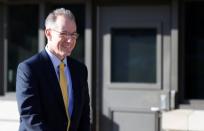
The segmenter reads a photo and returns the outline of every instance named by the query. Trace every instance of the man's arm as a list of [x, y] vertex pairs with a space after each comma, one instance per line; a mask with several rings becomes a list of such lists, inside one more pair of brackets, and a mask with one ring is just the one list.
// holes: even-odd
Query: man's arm
[[35, 75], [34, 76], [34, 71], [31, 71], [31, 69], [28, 64], [22, 63], [20, 64], [19, 65], [17, 70], [16, 85], [16, 93], [17, 101], [20, 117], [20, 126], [19, 131], [45, 131], [47, 130], [43, 122], [41, 115], [40, 99], [39, 94], [38, 83], [39, 83]]

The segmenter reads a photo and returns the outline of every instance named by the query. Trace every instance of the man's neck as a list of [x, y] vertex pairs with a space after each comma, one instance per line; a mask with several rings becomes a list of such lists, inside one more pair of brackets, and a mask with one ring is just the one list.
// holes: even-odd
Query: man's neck
[[64, 60], [64, 57], [62, 57], [55, 52], [54, 50], [49, 47], [49, 44], [46, 45], [48, 50], [59, 59], [62, 61]]

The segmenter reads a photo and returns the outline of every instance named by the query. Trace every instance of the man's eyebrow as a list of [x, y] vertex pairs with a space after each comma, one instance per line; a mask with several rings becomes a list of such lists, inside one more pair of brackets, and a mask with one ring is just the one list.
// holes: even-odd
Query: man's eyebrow
[[77, 31], [72, 32], [66, 31], [61, 31], [61, 33], [77, 33]]

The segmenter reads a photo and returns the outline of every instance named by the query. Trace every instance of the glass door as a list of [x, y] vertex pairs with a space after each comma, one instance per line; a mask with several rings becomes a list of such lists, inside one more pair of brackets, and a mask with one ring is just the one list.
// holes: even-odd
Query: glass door
[[37, 53], [38, 49], [38, 6], [36, 5], [8, 5], [7, 21], [8, 21], [8, 65], [7, 76], [7, 82], [8, 88], [7, 86], [7, 91], [15, 91], [16, 72], [18, 64], [22, 61], [36, 53]]
[[204, 13], [203, 15], [204, 7], [204, 2], [187, 2], [185, 8], [185, 13], [186, 11], [185, 18], [185, 30], [186, 28], [185, 35], [185, 42], [184, 46], [185, 52], [184, 57], [185, 55], [185, 77], [184, 75], [185, 83], [185, 99], [203, 100], [204, 98], [204, 90], [203, 86], [204, 74], [204, 23]]

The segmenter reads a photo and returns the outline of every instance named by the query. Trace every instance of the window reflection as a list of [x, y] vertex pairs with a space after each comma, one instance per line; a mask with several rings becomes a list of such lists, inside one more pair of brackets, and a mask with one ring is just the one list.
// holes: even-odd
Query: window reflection
[[148, 83], [155, 83], [156, 81], [156, 29], [152, 28], [140, 28], [136, 29], [112, 29], [112, 34], [111, 32], [112, 37], [111, 52], [111, 81], [114, 82], [127, 82]]

